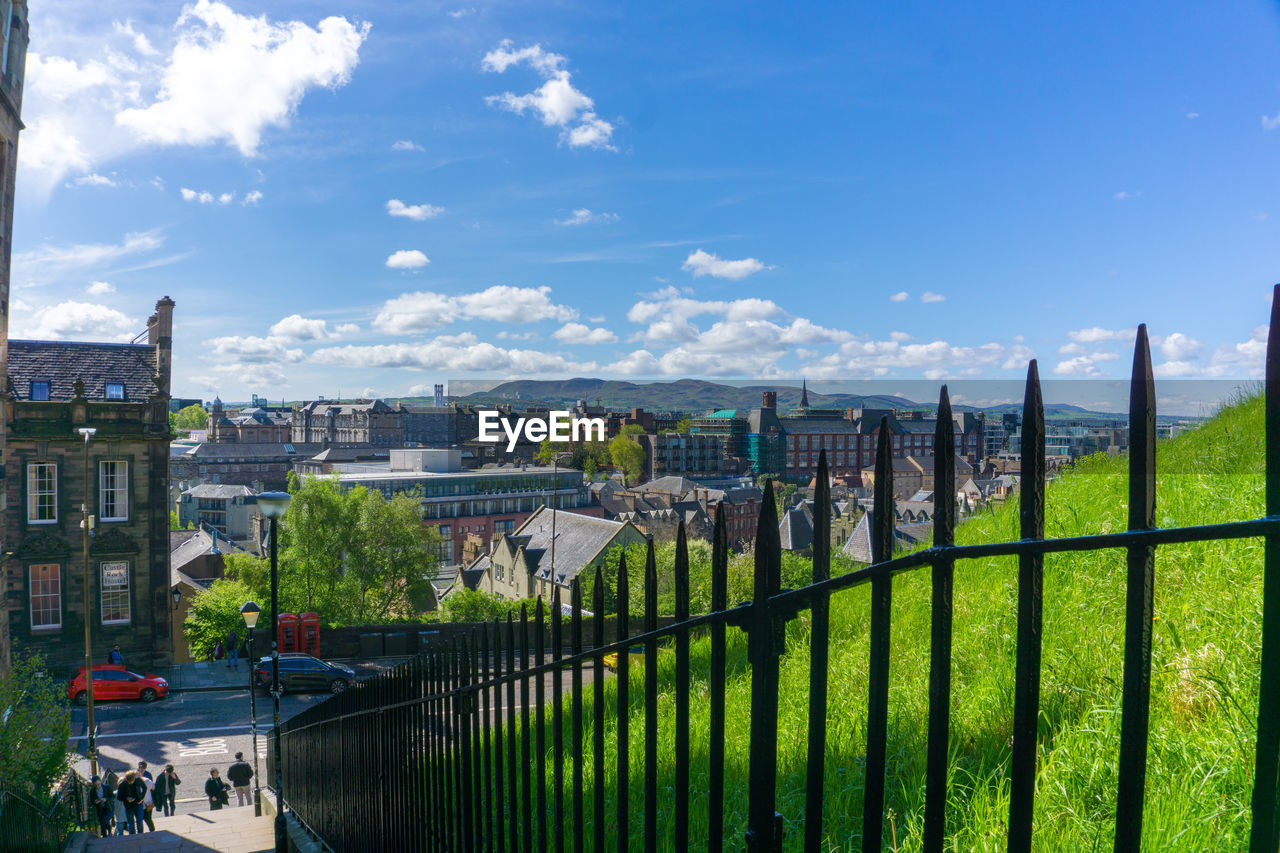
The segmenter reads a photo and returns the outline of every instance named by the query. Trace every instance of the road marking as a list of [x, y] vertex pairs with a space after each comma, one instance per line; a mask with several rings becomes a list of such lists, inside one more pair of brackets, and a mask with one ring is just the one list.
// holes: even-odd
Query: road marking
[[[95, 740], [101, 740], [109, 738], [140, 737], [140, 736], [178, 734], [197, 732], [224, 731], [252, 728], [249, 724], [233, 725], [179, 729], [168, 729], [147, 731], [98, 734]], [[87, 740], [87, 735], [72, 736], [69, 740]]]
[[201, 739], [193, 739], [193, 745], [179, 750], [179, 757], [190, 757], [227, 754], [226, 742], [225, 738], [205, 738]]

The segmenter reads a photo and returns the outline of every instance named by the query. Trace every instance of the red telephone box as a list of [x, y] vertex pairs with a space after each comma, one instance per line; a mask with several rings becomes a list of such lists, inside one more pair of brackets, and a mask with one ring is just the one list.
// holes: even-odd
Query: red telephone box
[[299, 634], [299, 617], [293, 613], [286, 612], [278, 615], [278, 652], [299, 652], [298, 644]]
[[319, 657], [319, 650], [320, 620], [318, 614], [313, 612], [301, 613], [299, 618], [301, 639], [299, 651]]

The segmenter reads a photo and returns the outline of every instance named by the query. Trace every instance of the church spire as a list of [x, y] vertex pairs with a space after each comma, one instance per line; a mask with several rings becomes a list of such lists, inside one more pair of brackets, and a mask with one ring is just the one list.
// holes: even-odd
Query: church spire
[[809, 408], [809, 403], [807, 393], [807, 380], [802, 379], [802, 394], [799, 406], [801, 409], [805, 409]]

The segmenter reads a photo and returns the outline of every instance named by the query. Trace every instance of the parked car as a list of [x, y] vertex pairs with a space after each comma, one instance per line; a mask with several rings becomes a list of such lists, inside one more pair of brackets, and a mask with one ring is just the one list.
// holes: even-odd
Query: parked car
[[[321, 692], [340, 693], [356, 682], [355, 670], [346, 665], [324, 661], [309, 655], [294, 653], [280, 653], [279, 658], [281, 693]], [[259, 659], [255, 667], [255, 679], [260, 689], [269, 691], [272, 683], [272, 669], [270, 656]]]
[[[629, 660], [632, 665], [643, 662], [643, 657], [645, 653], [645, 647], [642, 645], [636, 645], [628, 648]], [[603, 656], [603, 661], [606, 667], [611, 670], [616, 670], [618, 666], [618, 654], [616, 651], [608, 653]]]
[[[128, 670], [125, 666], [116, 664], [101, 664], [93, 666], [93, 687], [95, 703], [108, 701], [127, 700], [155, 701], [168, 695], [169, 687], [165, 679], [151, 674], [141, 675]], [[68, 681], [66, 697], [80, 705], [86, 705], [88, 695], [84, 668], [80, 667], [76, 676]]]

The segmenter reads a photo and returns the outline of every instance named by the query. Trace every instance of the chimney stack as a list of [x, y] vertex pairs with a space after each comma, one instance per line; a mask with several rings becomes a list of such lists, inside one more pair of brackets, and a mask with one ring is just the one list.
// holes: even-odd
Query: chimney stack
[[771, 410], [776, 409], [777, 403], [777, 395], [776, 391], [764, 391], [762, 397], [762, 408]]
[[157, 380], [158, 391], [168, 397], [171, 375], [172, 353], [172, 321], [174, 301], [166, 295], [156, 303], [156, 312], [148, 320], [148, 344], [156, 347]]

